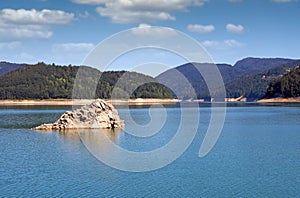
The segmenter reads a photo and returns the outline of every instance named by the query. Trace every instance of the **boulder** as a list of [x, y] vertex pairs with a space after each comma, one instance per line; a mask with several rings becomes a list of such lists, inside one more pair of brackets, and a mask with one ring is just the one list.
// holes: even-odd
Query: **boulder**
[[56, 131], [76, 129], [103, 129], [124, 128], [124, 121], [120, 119], [117, 111], [112, 104], [108, 103], [103, 100], [98, 99], [90, 104], [83, 106], [79, 109], [77, 109], [71, 112], [69, 111], [65, 112], [55, 123], [49, 124], [43, 124], [39, 126], [32, 128], [34, 130], [52, 130]]

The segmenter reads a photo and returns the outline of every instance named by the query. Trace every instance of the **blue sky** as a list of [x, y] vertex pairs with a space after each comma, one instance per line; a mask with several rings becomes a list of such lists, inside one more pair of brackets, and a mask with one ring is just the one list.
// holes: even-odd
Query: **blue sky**
[[[247, 57], [276, 57], [299, 58], [300, 30], [299, 22], [300, 16], [300, 2], [296, 0], [151, 0], [27, 0], [1, 0], [0, 9], [0, 52], [2, 61], [33, 63], [40, 61], [48, 63], [80, 65], [87, 54], [100, 42], [112, 35], [130, 28], [141, 27], [151, 27], [156, 26], [169, 27], [182, 32], [198, 41], [208, 51], [215, 63], [225, 63], [234, 64], [237, 60]], [[163, 64], [175, 65], [182, 63], [171, 58]], [[124, 60], [123, 64], [124, 69], [133, 62]]]

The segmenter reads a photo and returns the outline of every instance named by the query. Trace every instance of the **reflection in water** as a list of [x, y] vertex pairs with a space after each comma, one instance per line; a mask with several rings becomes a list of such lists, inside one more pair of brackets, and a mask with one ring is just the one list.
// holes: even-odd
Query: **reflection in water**
[[125, 159], [123, 158], [122, 154], [119, 149], [115, 149], [116, 146], [119, 142], [120, 135], [122, 130], [120, 129], [87, 129], [81, 130], [81, 128], [78, 132], [78, 133], [82, 141], [91, 154], [99, 160], [107, 164], [103, 159], [109, 159], [115, 161], [115, 159], [117, 164], [127, 164]]
[[89, 151], [97, 158], [99, 159], [103, 159], [103, 157], [118, 157], [113, 155], [117, 153], [112, 152], [113, 150], [110, 145], [114, 145], [119, 143], [120, 133], [121, 133], [121, 129], [80, 129], [77, 134], [79, 135], [81, 140]]
[[[76, 134], [80, 136], [84, 141], [90, 141], [92, 142], [97, 141], [102, 142], [104, 141], [103, 138], [108, 139], [115, 143], [118, 143], [119, 138], [121, 130], [121, 129], [116, 128], [114, 129], [80, 129], [76, 130]], [[68, 133], [70, 132], [66, 132], [64, 133]], [[75, 134], [75, 129], [74, 132]]]

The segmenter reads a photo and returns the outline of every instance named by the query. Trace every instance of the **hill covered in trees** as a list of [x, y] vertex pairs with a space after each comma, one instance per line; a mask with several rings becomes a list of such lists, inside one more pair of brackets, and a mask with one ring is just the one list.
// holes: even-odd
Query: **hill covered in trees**
[[[73, 95], [73, 88], [75, 80], [79, 67], [77, 66], [65, 66], [47, 65], [43, 63], [37, 63], [39, 64], [25, 66], [0, 76], [0, 99], [45, 99], [66, 98], [71, 99]], [[88, 67], [80, 67], [82, 72], [84, 70], [85, 78], [80, 79], [77, 84], [79, 92], [84, 93], [89, 92], [89, 85], [96, 84], [96, 94], [90, 95], [85, 95], [83, 94], [81, 98], [85, 98], [94, 97], [106, 99], [111, 98], [112, 94], [114, 98], [130, 97], [133, 98], [139, 97], [144, 98], [173, 98], [172, 92], [167, 88], [159, 83], [154, 79], [152, 77], [134, 72], [116, 71], [104, 72], [102, 73], [96, 69]]]
[[300, 65], [293, 70], [290, 71], [283, 76], [272, 81], [269, 86], [265, 95], [264, 98], [274, 98], [281, 97], [285, 98], [296, 97], [300, 97]]
[[293, 69], [300, 65], [300, 61], [296, 61], [281, 65], [277, 67], [256, 73], [248, 74], [234, 80], [234, 81], [230, 82], [225, 85], [227, 94], [227, 97], [231, 98], [235, 98], [243, 95], [244, 96], [248, 98], [250, 100], [254, 100], [262, 98], [266, 94], [267, 90], [268, 87], [271, 82], [281, 77], [292, 69]]
[[[219, 70], [224, 82], [228, 98], [235, 98], [243, 95], [252, 100], [258, 99], [264, 96], [269, 83], [274, 79], [284, 74], [287, 69], [293, 68], [300, 64], [296, 60], [276, 58], [246, 58], [239, 61], [233, 66], [226, 64], [216, 64], [216, 66]], [[199, 72], [207, 67], [213, 66], [210, 64], [188, 63], [169, 70], [157, 76], [156, 79], [161, 83], [166, 85], [176, 92], [177, 97], [183, 99], [196, 98], [201, 99], [206, 97], [209, 101], [210, 95], [206, 83], [203, 77]], [[214, 79], [214, 74], [208, 74], [208, 78]], [[194, 91], [197, 94], [193, 94]], [[216, 92], [218, 91], [216, 87]]]
[[[0, 66], [6, 65], [6, 73], [0, 76], [0, 99], [26, 99], [75, 98], [89, 98], [94, 97], [106, 99], [111, 98], [172, 98], [176, 97], [180, 99], [203, 99], [210, 100], [210, 95], [205, 80], [199, 71], [210, 71], [206, 69], [213, 64], [188, 63], [169, 70], [154, 78], [135, 72], [117, 71], [101, 72], [94, 68], [88, 67], [47, 65], [43, 63], [39, 63], [35, 65], [17, 65], [4, 62], [1, 62]], [[294, 86], [295, 82], [290, 81], [296, 76], [288, 73], [292, 70], [300, 65], [300, 60], [273, 58], [247, 58], [237, 62], [234, 66], [226, 64], [218, 64], [216, 65], [223, 79], [226, 91], [226, 97], [233, 98], [244, 96], [250, 101], [265, 97], [283, 97], [294, 96], [299, 87]], [[205, 76], [213, 81], [215, 77], [214, 72], [208, 72]], [[75, 78], [79, 70], [83, 73], [84, 78]], [[286, 75], [291, 75], [290, 78], [286, 77], [280, 81], [275, 80]], [[279, 89], [286, 90], [290, 90], [289, 94], [283, 91], [279, 92]], [[212, 90], [217, 93], [220, 85]], [[77, 90], [75, 94], [73, 92], [74, 88]], [[11, 69], [7, 74], [7, 68]], [[292, 88], [287, 87], [293, 84]]]

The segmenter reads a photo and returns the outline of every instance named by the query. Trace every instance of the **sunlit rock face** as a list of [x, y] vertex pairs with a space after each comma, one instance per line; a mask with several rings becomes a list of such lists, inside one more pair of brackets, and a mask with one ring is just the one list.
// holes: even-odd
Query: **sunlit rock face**
[[71, 112], [65, 112], [55, 123], [49, 124], [43, 124], [31, 129], [36, 130], [52, 130], [57, 131], [73, 129], [103, 129], [124, 128], [124, 121], [120, 119], [117, 110], [111, 104], [106, 102], [103, 100], [98, 99], [90, 104], [83, 106], [79, 109], [77, 109]]

